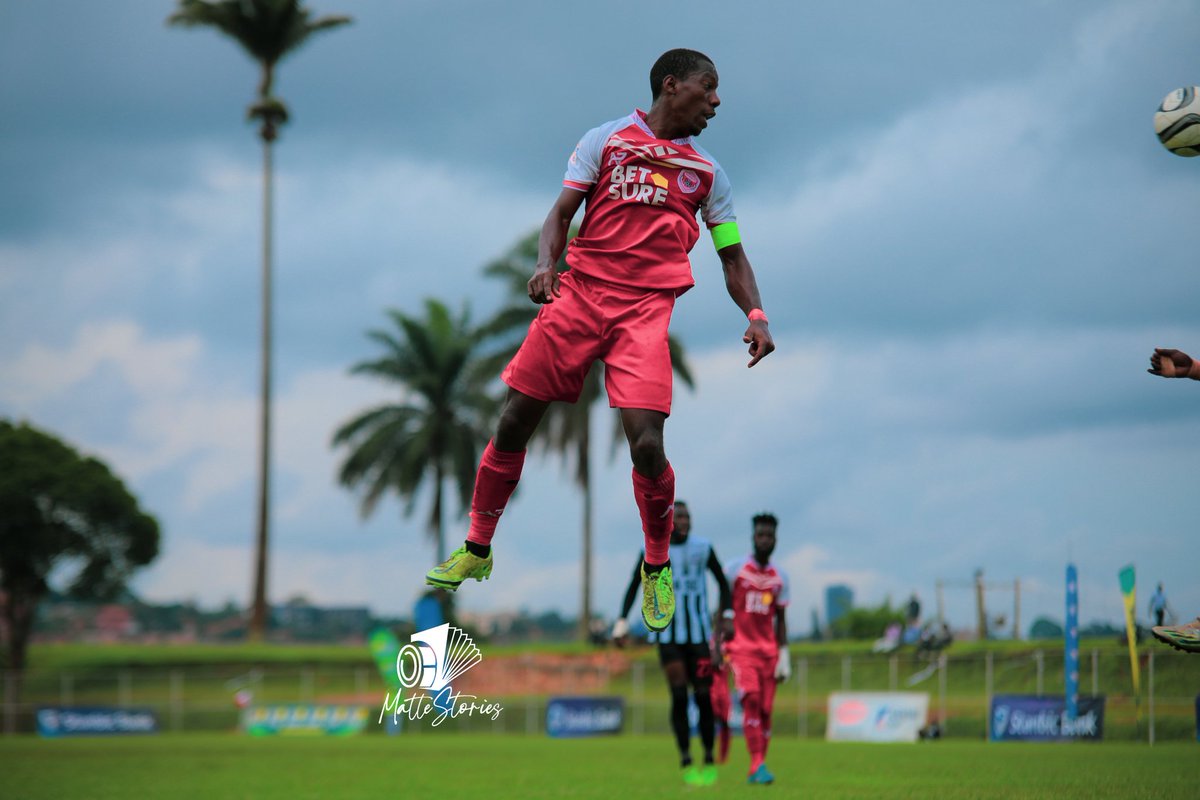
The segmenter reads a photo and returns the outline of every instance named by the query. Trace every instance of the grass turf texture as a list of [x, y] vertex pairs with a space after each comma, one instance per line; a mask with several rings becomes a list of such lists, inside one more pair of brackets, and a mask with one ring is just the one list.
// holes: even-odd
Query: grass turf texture
[[[319, 798], [399, 798], [474, 797], [502, 800], [533, 798], [620, 798], [690, 796], [710, 790], [683, 786], [670, 738], [626, 736], [583, 740], [552, 740], [539, 737], [457, 734], [426, 736], [327, 738], [252, 738], [234, 734], [184, 734], [149, 737], [42, 740], [25, 736], [0, 739], [1, 796], [17, 800], [92, 798], [253, 798], [257, 800]], [[777, 798], [1088, 798], [1195, 798], [1195, 775], [1180, 766], [1196, 763], [1196, 743], [1175, 743], [1153, 747], [1122, 743], [1072, 744], [985, 743], [944, 741], [914, 745], [873, 745], [782, 739], [773, 743], [769, 763], [778, 780], [772, 788], [745, 785], [747, 758], [742, 741], [736, 740], [713, 797], [771, 796]]]

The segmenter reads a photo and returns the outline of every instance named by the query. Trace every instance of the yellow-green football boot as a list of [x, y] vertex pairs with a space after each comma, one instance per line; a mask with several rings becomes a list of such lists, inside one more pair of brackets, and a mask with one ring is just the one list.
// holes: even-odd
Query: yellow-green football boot
[[675, 609], [675, 602], [670, 564], [665, 565], [655, 572], [647, 574], [644, 560], [640, 571], [643, 583], [643, 593], [642, 614], [644, 623], [649, 630], [656, 632], [666, 629], [671, 622]]
[[470, 553], [464, 544], [452, 552], [448, 559], [428, 572], [425, 580], [426, 584], [454, 591], [467, 579], [473, 578], [477, 581], [482, 581], [490, 576], [493, 566], [493, 559], [491, 551], [485, 559]]

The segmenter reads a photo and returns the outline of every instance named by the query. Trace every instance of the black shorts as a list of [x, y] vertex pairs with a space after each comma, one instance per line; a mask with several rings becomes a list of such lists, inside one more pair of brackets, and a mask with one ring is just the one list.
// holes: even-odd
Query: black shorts
[[673, 661], [683, 661], [689, 682], [696, 688], [711, 686], [712, 672], [711, 652], [707, 644], [690, 644], [659, 643], [658, 648], [660, 664], [664, 665]]

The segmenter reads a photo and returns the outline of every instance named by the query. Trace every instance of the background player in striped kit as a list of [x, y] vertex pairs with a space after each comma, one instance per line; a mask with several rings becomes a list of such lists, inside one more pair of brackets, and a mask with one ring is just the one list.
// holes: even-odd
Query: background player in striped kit
[[736, 689], [743, 711], [743, 731], [750, 757], [749, 783], [770, 784], [775, 779], [764, 764], [771, 733], [771, 721], [776, 684], [790, 678], [790, 671], [785, 610], [790, 598], [787, 577], [770, 559], [776, 544], [777, 518], [771, 513], [762, 513], [752, 517], [754, 554], [729, 564], [726, 573], [733, 593], [733, 639], [725, 640], [728, 630], [722, 628], [724, 650], [733, 669]]
[[[731, 595], [721, 564], [708, 540], [690, 535], [690, 513], [685, 502], [676, 500], [674, 512], [674, 524], [669, 545], [676, 598], [676, 610], [672, 623], [660, 633], [650, 632], [649, 641], [657, 643], [660, 659], [671, 694], [670, 718], [679, 751], [685, 783], [710, 786], [717, 779], [714, 758], [714, 718], [710, 695], [714, 654], [710, 652], [709, 642], [712, 636], [711, 619], [707, 596], [707, 572], [716, 578], [720, 596], [720, 607], [723, 613], [730, 609]], [[687, 716], [687, 690], [690, 682], [699, 714], [699, 731], [704, 751], [704, 766], [700, 770], [694, 767], [690, 753], [690, 728]], [[614, 631], [614, 638], [619, 642], [628, 632], [626, 618], [633, 605], [641, 579], [641, 566], [643, 555], [639, 555]]]

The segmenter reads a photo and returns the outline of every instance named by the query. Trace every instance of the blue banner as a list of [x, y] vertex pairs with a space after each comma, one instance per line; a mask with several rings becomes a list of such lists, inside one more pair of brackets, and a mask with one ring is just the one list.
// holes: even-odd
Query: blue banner
[[1064, 692], [1068, 718], [1075, 719], [1078, 714], [1079, 650], [1078, 601], [1078, 584], [1076, 568], [1073, 564], [1068, 564], [1066, 570], [1066, 614], [1065, 637], [1064, 672], [1065, 683]]
[[39, 735], [49, 738], [75, 736], [151, 734], [158, 732], [158, 723], [154, 710], [145, 708], [91, 707], [39, 707], [36, 712], [36, 725]]
[[1104, 696], [1079, 696], [1077, 702], [1077, 714], [1073, 717], [1068, 716], [1065, 697], [1056, 696], [995, 695], [991, 707], [991, 741], [1072, 741], [1076, 740], [1099, 741], [1103, 738]]
[[546, 731], [549, 736], [557, 738], [579, 737], [615, 734], [620, 732], [623, 724], [623, 699], [619, 697], [556, 697], [549, 700], [546, 715]]

